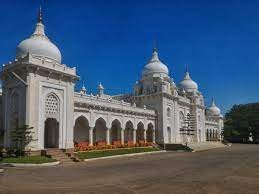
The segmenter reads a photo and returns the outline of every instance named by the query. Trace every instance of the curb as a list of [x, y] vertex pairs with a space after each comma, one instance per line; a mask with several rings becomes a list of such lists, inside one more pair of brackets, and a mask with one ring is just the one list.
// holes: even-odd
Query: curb
[[110, 156], [95, 158], [88, 159], [84, 159], [82, 160], [86, 162], [91, 161], [99, 160], [108, 159], [117, 158], [128, 157], [141, 155], [150, 154], [163, 153], [167, 151], [165, 150], [161, 150], [163, 151], [158, 151], [146, 152], [136, 153], [128, 154], [118, 155]]
[[18, 163], [3, 163], [0, 165], [11, 167], [39, 167], [50, 166], [54, 166], [60, 164], [60, 161], [56, 161], [56, 162], [45, 163], [39, 164], [34, 164]]

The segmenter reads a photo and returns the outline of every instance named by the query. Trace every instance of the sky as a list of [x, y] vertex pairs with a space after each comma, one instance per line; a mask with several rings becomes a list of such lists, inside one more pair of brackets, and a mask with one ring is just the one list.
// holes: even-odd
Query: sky
[[205, 103], [209, 105], [213, 96], [223, 113], [227, 112], [234, 104], [250, 103], [259, 101], [259, 14], [259, 1], [253, 0], [164, 0], [95, 0], [89, 1], [77, 0], [71, 1], [51, 0], [24, 0], [20, 1], [10, 0], [1, 0], [0, 11], [0, 62], [3, 64], [14, 59], [16, 47], [21, 41], [29, 37], [33, 32], [37, 18], [38, 9], [41, 4], [43, 11], [43, 20], [47, 36], [57, 45], [62, 54], [62, 62], [68, 66], [77, 68], [77, 72], [81, 79], [77, 84], [78, 89], [84, 83], [89, 93], [95, 93], [100, 81], [104, 87], [106, 93], [113, 94], [130, 93], [136, 81], [140, 78], [142, 69], [151, 56], [153, 45], [156, 40], [160, 59], [169, 67], [170, 75], [177, 85], [183, 78], [186, 64], [188, 64], [191, 78], [198, 83], [199, 89], [205, 98]]

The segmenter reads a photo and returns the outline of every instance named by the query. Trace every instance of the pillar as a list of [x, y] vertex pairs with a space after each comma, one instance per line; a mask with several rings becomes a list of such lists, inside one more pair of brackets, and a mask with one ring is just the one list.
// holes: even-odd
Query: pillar
[[90, 127], [89, 130], [89, 145], [92, 146], [93, 146], [93, 133], [94, 127]]
[[144, 142], [146, 142], [146, 131], [148, 130], [144, 130]]
[[136, 144], [136, 130], [134, 128], [133, 133], [133, 143]]
[[124, 142], [124, 129], [121, 129], [121, 143], [123, 146]]
[[111, 129], [107, 129], [106, 132], [106, 141], [107, 145], [110, 145], [110, 133]]
[[155, 143], [155, 130], [153, 130], [153, 143]]

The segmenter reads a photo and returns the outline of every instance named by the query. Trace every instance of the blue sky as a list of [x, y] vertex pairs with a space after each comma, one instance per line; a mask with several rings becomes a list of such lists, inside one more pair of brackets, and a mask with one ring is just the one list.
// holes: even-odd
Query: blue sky
[[[64, 63], [71, 67], [76, 66], [79, 74], [84, 82], [89, 92], [95, 92], [100, 80], [109, 94], [127, 93], [131, 92], [135, 81], [140, 77], [142, 68], [151, 56], [154, 39], [157, 40], [160, 59], [168, 65], [171, 75], [177, 84], [184, 76], [185, 64], [189, 64], [190, 75], [198, 84], [200, 90], [205, 97], [205, 102], [209, 104], [213, 96], [218, 106], [225, 112], [234, 104], [256, 102], [259, 98], [259, 50], [258, 46], [259, 40], [259, 2], [250, 0], [219, 0], [215, 1], [199, 0], [177, 0], [173, 1], [161, 0], [157, 1], [137, 0], [124, 0], [60, 1], [54, 0], [41, 2], [33, 0], [13, 1], [1, 1], [0, 12], [0, 21], [1, 25], [0, 32], [0, 63], [6, 63], [15, 58], [15, 50], [18, 43], [29, 36], [33, 32], [38, 8], [42, 4], [47, 36], [58, 46], [62, 53]], [[77, 87], [81, 87], [83, 82], [79, 82]]]

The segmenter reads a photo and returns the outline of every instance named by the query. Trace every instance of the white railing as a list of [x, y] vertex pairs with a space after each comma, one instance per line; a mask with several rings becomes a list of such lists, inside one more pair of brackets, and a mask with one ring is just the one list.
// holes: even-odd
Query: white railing
[[76, 92], [74, 94], [74, 102], [85, 103], [100, 106], [108, 107], [116, 109], [118, 109], [126, 111], [130, 111], [140, 113], [149, 114], [155, 116], [156, 116], [155, 110], [146, 109], [138, 107], [135, 106], [130, 103], [113, 99], [109, 96], [110, 98], [106, 98], [107, 96], [102, 97], [93, 95], [87, 95], [89, 94], [84, 95], [80, 93]]

